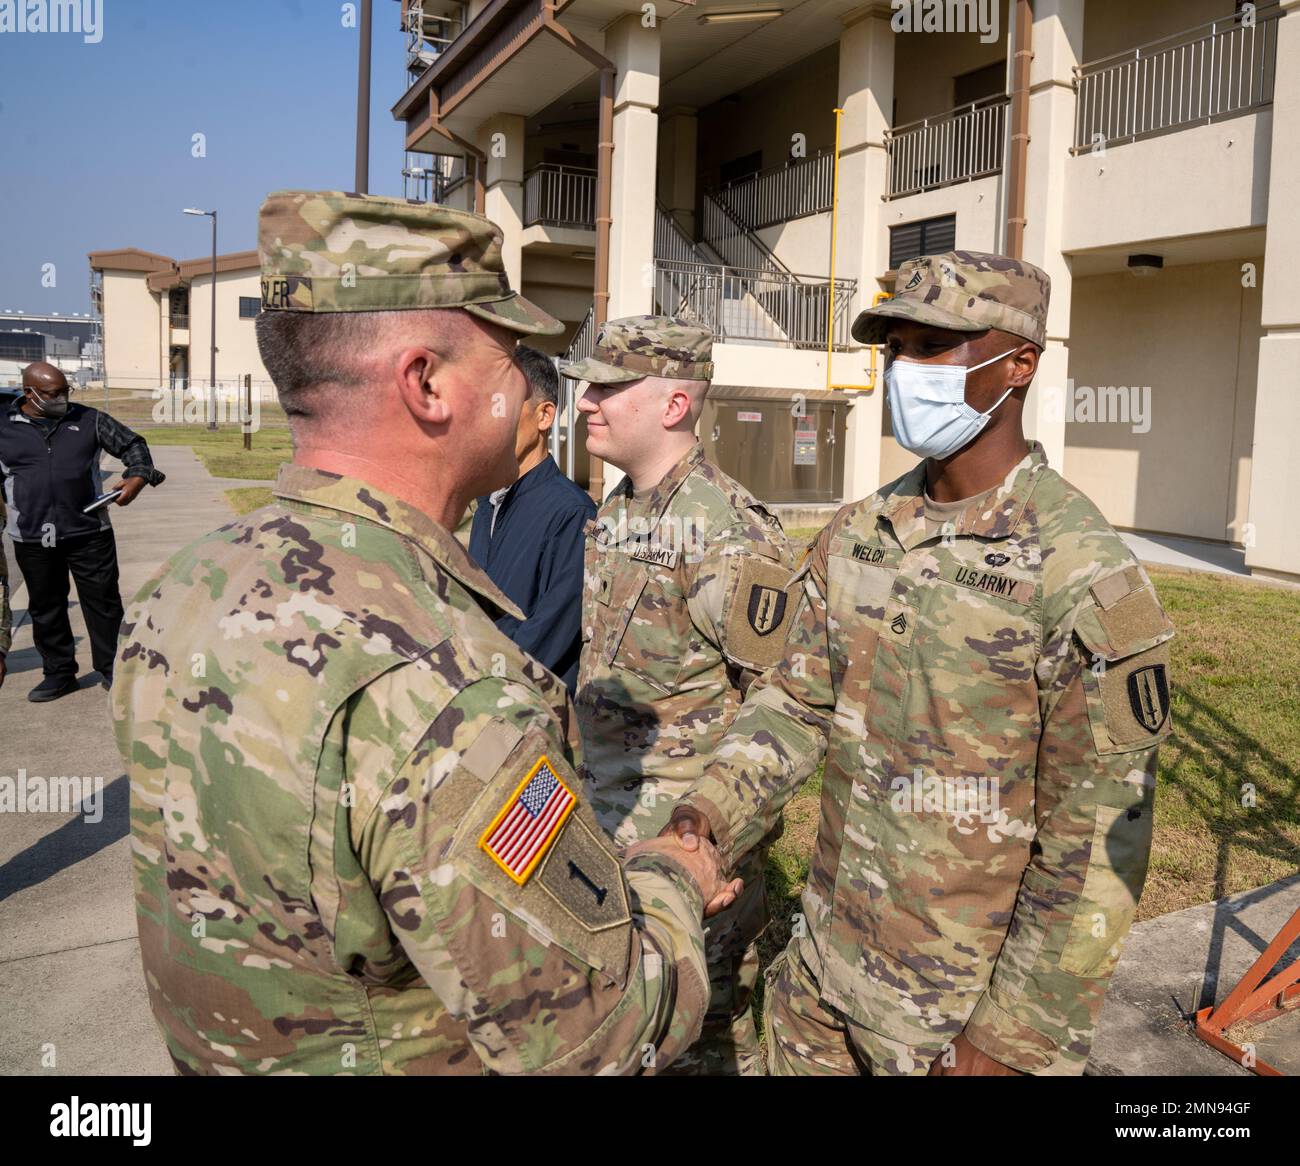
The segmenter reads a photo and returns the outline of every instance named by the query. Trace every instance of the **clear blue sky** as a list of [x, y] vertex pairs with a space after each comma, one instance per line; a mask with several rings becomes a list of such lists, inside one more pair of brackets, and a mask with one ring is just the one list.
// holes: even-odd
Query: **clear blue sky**
[[[257, 208], [267, 191], [288, 187], [352, 190], [354, 184], [358, 30], [343, 27], [343, 3], [332, 0], [103, 0], [103, 40], [94, 45], [73, 34], [0, 34], [0, 309], [66, 313], [89, 311], [87, 251], [133, 246], [184, 260], [210, 253], [210, 220], [181, 215], [185, 206], [219, 210], [219, 249], [223, 252], [255, 249]], [[370, 190], [375, 194], [400, 195], [403, 129], [389, 111], [404, 89], [403, 42], [396, 0], [374, 0]], [[192, 157], [192, 135], [206, 134], [206, 158]], [[42, 268], [54, 262], [58, 286], [42, 288]]]

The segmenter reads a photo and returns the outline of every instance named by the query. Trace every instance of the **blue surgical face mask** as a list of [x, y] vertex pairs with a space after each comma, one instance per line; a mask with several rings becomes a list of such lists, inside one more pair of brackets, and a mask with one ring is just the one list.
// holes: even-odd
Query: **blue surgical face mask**
[[1014, 352], [1015, 348], [975, 366], [916, 363], [894, 359], [884, 374], [894, 436], [905, 449], [920, 457], [946, 458], [967, 445], [987, 424], [992, 414], [1012, 391], [1011, 386], [986, 413], [974, 411], [964, 400], [967, 374], [997, 362]]

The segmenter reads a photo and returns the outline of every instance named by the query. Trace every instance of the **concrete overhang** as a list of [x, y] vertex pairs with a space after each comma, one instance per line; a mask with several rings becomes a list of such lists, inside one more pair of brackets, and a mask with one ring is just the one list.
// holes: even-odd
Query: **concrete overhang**
[[[1263, 256], [1265, 251], [1265, 229], [1261, 227], [1205, 235], [1147, 239], [1134, 243], [1080, 251], [1068, 252], [1072, 276], [1078, 278], [1128, 271], [1128, 255], [1133, 254], [1156, 254], [1161, 256], [1166, 268], [1186, 265], [1235, 260], [1250, 260]], [[1151, 287], [1159, 287], [1159, 273], [1147, 279]]]
[[596, 233], [594, 229], [548, 226], [541, 224], [533, 224], [523, 229], [521, 236], [521, 248], [531, 254], [551, 254], [575, 258], [575, 252], [593, 252], [588, 258], [594, 260]]

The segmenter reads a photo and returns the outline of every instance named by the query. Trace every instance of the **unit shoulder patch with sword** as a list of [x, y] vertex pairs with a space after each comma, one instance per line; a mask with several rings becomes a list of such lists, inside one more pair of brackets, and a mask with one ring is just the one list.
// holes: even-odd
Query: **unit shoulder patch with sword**
[[776, 663], [782, 656], [788, 622], [796, 605], [790, 586], [793, 572], [776, 562], [754, 555], [744, 555], [742, 559], [737, 586], [731, 601], [731, 608], [726, 624], [725, 654], [731, 659], [751, 668], [764, 670]]
[[1171, 700], [1169, 676], [1170, 648], [1168, 640], [1175, 634], [1151, 586], [1136, 567], [1109, 575], [1091, 586], [1092, 600], [1076, 618], [1075, 631], [1084, 646], [1085, 685], [1097, 749], [1102, 754], [1145, 748], [1167, 737], [1171, 726]]

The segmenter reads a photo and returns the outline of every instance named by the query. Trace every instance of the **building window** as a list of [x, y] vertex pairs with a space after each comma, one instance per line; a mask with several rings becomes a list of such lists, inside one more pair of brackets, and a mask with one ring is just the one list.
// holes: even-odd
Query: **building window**
[[247, 319], [255, 318], [260, 314], [261, 304], [259, 297], [247, 297], [241, 296], [239, 299], [239, 312], [240, 318]]
[[890, 228], [890, 269], [897, 271], [903, 263], [919, 256], [946, 252], [955, 249], [955, 215], [947, 215]]

